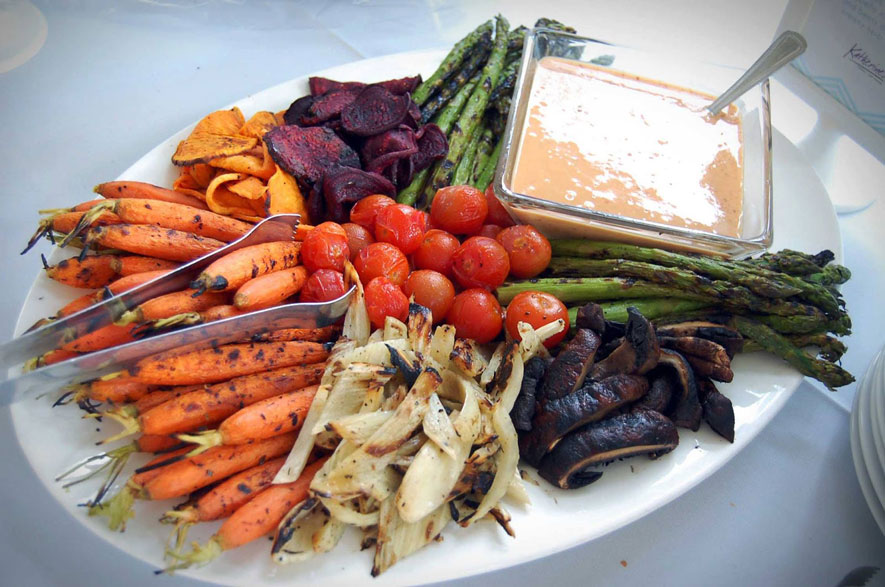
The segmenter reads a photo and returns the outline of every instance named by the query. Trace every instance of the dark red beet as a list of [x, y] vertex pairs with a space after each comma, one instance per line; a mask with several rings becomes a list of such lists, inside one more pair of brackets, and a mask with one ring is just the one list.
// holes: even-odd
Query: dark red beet
[[347, 132], [360, 136], [372, 136], [397, 127], [411, 116], [409, 112], [411, 101], [408, 95], [396, 96], [381, 85], [372, 85], [363, 89], [354, 101], [342, 110], [341, 115], [342, 126]]
[[341, 166], [359, 168], [360, 162], [357, 153], [336, 135], [333, 130], [321, 127], [310, 127], [304, 128], [292, 125], [274, 128], [263, 136], [269, 152], [275, 162], [304, 186], [309, 187], [321, 182], [328, 168]]
[[352, 103], [358, 94], [360, 90], [333, 90], [323, 95], [314, 97], [310, 107], [302, 118], [302, 126], [309, 126], [317, 125], [322, 123], [339, 117], [343, 108]]
[[302, 125], [302, 119], [310, 108], [314, 100], [313, 96], [303, 96], [292, 103], [284, 114], [284, 120], [287, 125]]
[[435, 124], [430, 123], [423, 126], [416, 135], [418, 148], [418, 152], [412, 156], [413, 172], [416, 173], [428, 167], [435, 161], [445, 156], [448, 151], [448, 144], [446, 136], [440, 128]]
[[314, 76], [309, 78], [309, 82], [310, 92], [312, 96], [319, 96], [335, 90], [358, 90], [363, 88], [367, 85], [362, 82], [341, 82], [322, 77]]
[[[360, 82], [341, 82], [321, 77], [309, 77], [309, 83], [311, 95], [318, 96], [334, 90], [347, 90], [360, 89], [365, 88], [367, 84]], [[382, 85], [392, 93], [396, 95], [400, 95], [413, 92], [422, 81], [421, 75], [418, 76], [395, 79], [378, 82], [377, 85]]]
[[419, 151], [414, 131], [408, 126], [403, 125], [399, 127], [371, 137], [366, 140], [361, 152], [365, 171], [383, 174], [386, 169], [400, 159], [408, 158]]
[[[322, 193], [325, 205], [325, 219], [340, 223], [348, 221], [350, 209], [357, 201], [371, 194], [384, 194], [391, 197], [396, 197], [396, 189], [390, 181], [378, 174], [366, 172], [358, 169], [343, 167], [328, 172], [323, 181]], [[314, 223], [318, 222], [312, 215], [311, 217]]]

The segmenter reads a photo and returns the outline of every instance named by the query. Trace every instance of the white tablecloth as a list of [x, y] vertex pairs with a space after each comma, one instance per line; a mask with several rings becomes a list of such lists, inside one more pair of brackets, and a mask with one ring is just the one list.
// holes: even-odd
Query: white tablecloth
[[[726, 65], [745, 68], [774, 38], [786, 1], [570, 2], [378, 2], [367, 0], [292, 3], [272, 1], [251, 3], [187, 0], [117, 3], [95, 2], [36, 3], [44, 22], [26, 1], [0, 2], [1, 31], [17, 17], [15, 31], [26, 37], [25, 24], [34, 23], [36, 40], [45, 22], [45, 45], [7, 36], [0, 40], [0, 63], [12, 68], [0, 76], [0, 162], [0, 183], [5, 213], [0, 218], [5, 299], [0, 310], [0, 332], [11, 337], [18, 311], [40, 266], [35, 254], [17, 256], [36, 223], [36, 209], [66, 206], [86, 198], [94, 184], [113, 178], [163, 139], [211, 110], [282, 81], [345, 62], [397, 52], [448, 47], [479, 22], [500, 11], [514, 23], [530, 24], [540, 15], [572, 23], [582, 34], [611, 42], [647, 48], [663, 47]], [[832, 393], [805, 381], [761, 435], [725, 467], [684, 496], [621, 530], [563, 553], [486, 576], [464, 579], [461, 585], [506, 584], [835, 585], [849, 570], [866, 565], [885, 567], [885, 541], [863, 499], [850, 457], [848, 416], [856, 384]], [[53, 501], [31, 470], [17, 444], [6, 407], [0, 411], [0, 453], [4, 467], [0, 482], [0, 582], [10, 585], [195, 584], [184, 577], [155, 578], [146, 564], [108, 547]], [[882, 228], [885, 224], [885, 198], [879, 189], [878, 199], [863, 211], [839, 217], [845, 260], [854, 275], [843, 291], [855, 323], [844, 365], [859, 378], [884, 340], [885, 313], [879, 300], [885, 285]], [[778, 109], [777, 85], [773, 105], [775, 126], [797, 115]], [[872, 159], [861, 172], [881, 178], [881, 164]], [[873, 583], [885, 584], [885, 571]]]

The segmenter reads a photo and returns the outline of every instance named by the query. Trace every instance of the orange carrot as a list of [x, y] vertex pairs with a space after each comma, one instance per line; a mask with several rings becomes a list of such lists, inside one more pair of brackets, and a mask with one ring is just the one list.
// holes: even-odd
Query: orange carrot
[[90, 255], [82, 258], [74, 257], [63, 260], [55, 265], [45, 267], [47, 276], [56, 281], [72, 287], [94, 289], [102, 287], [108, 284], [118, 275], [111, 264], [116, 257], [112, 255]]
[[117, 295], [123, 293], [159, 277], [167, 275], [172, 269], [161, 269], [159, 270], [149, 271], [123, 276], [108, 285], [108, 289], [112, 294]]
[[116, 225], [94, 227], [87, 231], [83, 241], [86, 246], [96, 244], [137, 254], [175, 261], [190, 261], [224, 246], [222, 242], [217, 240], [198, 236], [190, 233], [148, 225], [118, 224]]
[[182, 204], [209, 211], [207, 204], [194, 197], [150, 184], [142, 182], [130, 181], [112, 181], [99, 184], [94, 187], [94, 191], [107, 199], [130, 198], [148, 199]]
[[61, 318], [77, 312], [105, 299], [111, 295], [116, 295], [134, 288], [155, 278], [167, 274], [168, 270], [152, 271], [125, 276], [111, 283], [105, 288], [98, 291], [89, 293], [77, 298], [63, 307], [56, 313], [55, 318]]
[[98, 379], [84, 383], [79, 386], [79, 393], [84, 397], [97, 402], [107, 402], [119, 404], [137, 401], [149, 393], [156, 390], [157, 386], [147, 385], [136, 379], [123, 373], [119, 373], [114, 376]]
[[241, 377], [190, 392], [169, 400], [151, 409], [140, 412], [138, 419], [138, 429], [147, 434], [171, 434], [195, 430], [202, 426], [215, 425], [244, 407], [273, 396], [303, 388], [318, 383], [326, 366], [322, 364], [290, 367], [264, 373]]
[[156, 200], [134, 199], [109, 200], [98, 204], [86, 213], [75, 231], [83, 230], [93, 219], [108, 211], [118, 216], [124, 223], [140, 225], [152, 225], [186, 232], [226, 242], [232, 241], [244, 235], [252, 228], [251, 224], [209, 211], [186, 205]]
[[341, 332], [341, 327], [337, 325], [331, 325], [326, 327], [316, 328], [292, 328], [275, 330], [251, 337], [254, 342], [274, 342], [293, 341], [298, 340], [302, 341], [327, 342], [337, 339]]
[[309, 487], [314, 475], [325, 464], [325, 459], [321, 459], [306, 467], [299, 478], [291, 483], [271, 485], [247, 501], [228, 518], [204, 546], [195, 545], [191, 553], [184, 555], [173, 552], [169, 554], [181, 561], [169, 567], [167, 571], [188, 567], [194, 564], [205, 564], [218, 557], [222, 552], [242, 546], [267, 534], [276, 529], [279, 524], [289, 511], [308, 497]]
[[80, 353], [73, 351], [58, 349], [49, 351], [40, 356], [35, 358], [28, 362], [26, 369], [33, 369], [47, 366], [80, 356]]
[[296, 266], [299, 262], [301, 243], [276, 241], [241, 248], [226, 255], [207, 266], [191, 285], [194, 289], [224, 291], [236, 290], [248, 281], [264, 274]]
[[61, 349], [80, 353], [87, 352], [92, 352], [105, 349], [130, 342], [136, 340], [135, 333], [138, 327], [131, 325], [123, 325], [109, 324], [61, 345]]
[[142, 435], [134, 441], [134, 445], [137, 451], [147, 453], [167, 453], [171, 450], [183, 444], [182, 441], [173, 436], [157, 435]]
[[134, 415], [142, 414], [152, 409], [169, 401], [187, 394], [205, 388], [201, 385], [192, 385], [190, 386], [178, 386], [176, 387], [164, 386], [147, 394], [133, 403]]
[[158, 475], [143, 484], [143, 498], [153, 500], [160, 500], [184, 496], [205, 486], [273, 458], [284, 455], [293, 447], [296, 437], [295, 432], [248, 444], [232, 446], [219, 446], [200, 454], [163, 467]]
[[299, 364], [317, 363], [326, 360], [328, 352], [322, 343], [291, 341], [271, 343], [239, 343], [179, 353], [174, 350], [159, 353], [141, 359], [130, 372], [145, 383], [173, 385], [182, 385], [223, 381], [236, 377]]
[[[55, 215], [50, 218], [52, 230], [57, 232], [66, 234], [72, 232], [82, 220], [86, 212], [84, 211], [72, 211]], [[122, 219], [110, 212], [105, 212], [92, 220], [90, 226], [102, 226], [123, 223]]]
[[234, 304], [239, 310], [250, 311], [271, 307], [279, 304], [300, 291], [307, 279], [308, 275], [307, 269], [302, 265], [265, 274], [250, 280], [241, 286], [237, 291], [234, 297]]
[[241, 472], [224, 481], [191, 504], [184, 508], [169, 511], [160, 520], [164, 522], [174, 522], [180, 524], [212, 521], [228, 517], [260, 491], [271, 485], [274, 477], [281, 468], [285, 461], [285, 457], [279, 457]]
[[318, 386], [311, 386], [299, 390], [274, 396], [242, 408], [224, 420], [217, 429], [193, 434], [179, 434], [178, 439], [200, 445], [196, 453], [214, 446], [243, 444], [298, 430], [301, 426], [316, 393]]
[[171, 270], [177, 268], [180, 264], [176, 262], [157, 258], [134, 255], [114, 256], [111, 266], [118, 275], [124, 276], [151, 271], [162, 270]]
[[227, 299], [225, 293], [211, 292], [194, 297], [195, 290], [187, 289], [182, 291], [169, 293], [155, 297], [124, 313], [116, 323], [121, 325], [159, 320], [187, 312], [198, 312], [224, 303]]
[[187, 312], [156, 320], [148, 326], [149, 332], [158, 331], [173, 326], [181, 326], [201, 324], [241, 315], [246, 312], [239, 311], [234, 305], [223, 304], [223, 305], [214, 306], [198, 312]]

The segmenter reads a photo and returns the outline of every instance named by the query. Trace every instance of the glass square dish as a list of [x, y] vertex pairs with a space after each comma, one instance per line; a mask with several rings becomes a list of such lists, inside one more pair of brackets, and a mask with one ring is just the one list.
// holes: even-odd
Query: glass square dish
[[[543, 193], [528, 195], [514, 190], [513, 179], [521, 155], [523, 135], [526, 131], [530, 98], [539, 63], [544, 57], [556, 57], [579, 62], [604, 70], [664, 83], [715, 97], [730, 86], [742, 72], [733, 68], [693, 61], [682, 56], [665, 55], [621, 47], [546, 29], [533, 29], [526, 37], [521, 67], [503, 140], [501, 158], [494, 182], [494, 188], [499, 198], [518, 221], [534, 225], [550, 238], [585, 238], [621, 241], [676, 250], [706, 253], [738, 258], [765, 250], [772, 242], [771, 135], [768, 81], [763, 82], [735, 102], [741, 122], [742, 158], [741, 215], [736, 237], [703, 230], [672, 225], [664, 221], [635, 218], [543, 198]], [[601, 141], [592, 149], [605, 151], [606, 143]], [[568, 132], [576, 132], [573, 121], [559, 122], [572, 125]]]

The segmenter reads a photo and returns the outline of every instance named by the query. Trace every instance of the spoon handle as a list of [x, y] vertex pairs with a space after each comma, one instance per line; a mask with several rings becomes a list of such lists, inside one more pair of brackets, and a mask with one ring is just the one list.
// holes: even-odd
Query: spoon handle
[[784, 31], [736, 82], [718, 98], [706, 108], [715, 115], [724, 107], [742, 95], [751, 88], [788, 63], [803, 53], [807, 47], [807, 43], [803, 36], [793, 31]]

